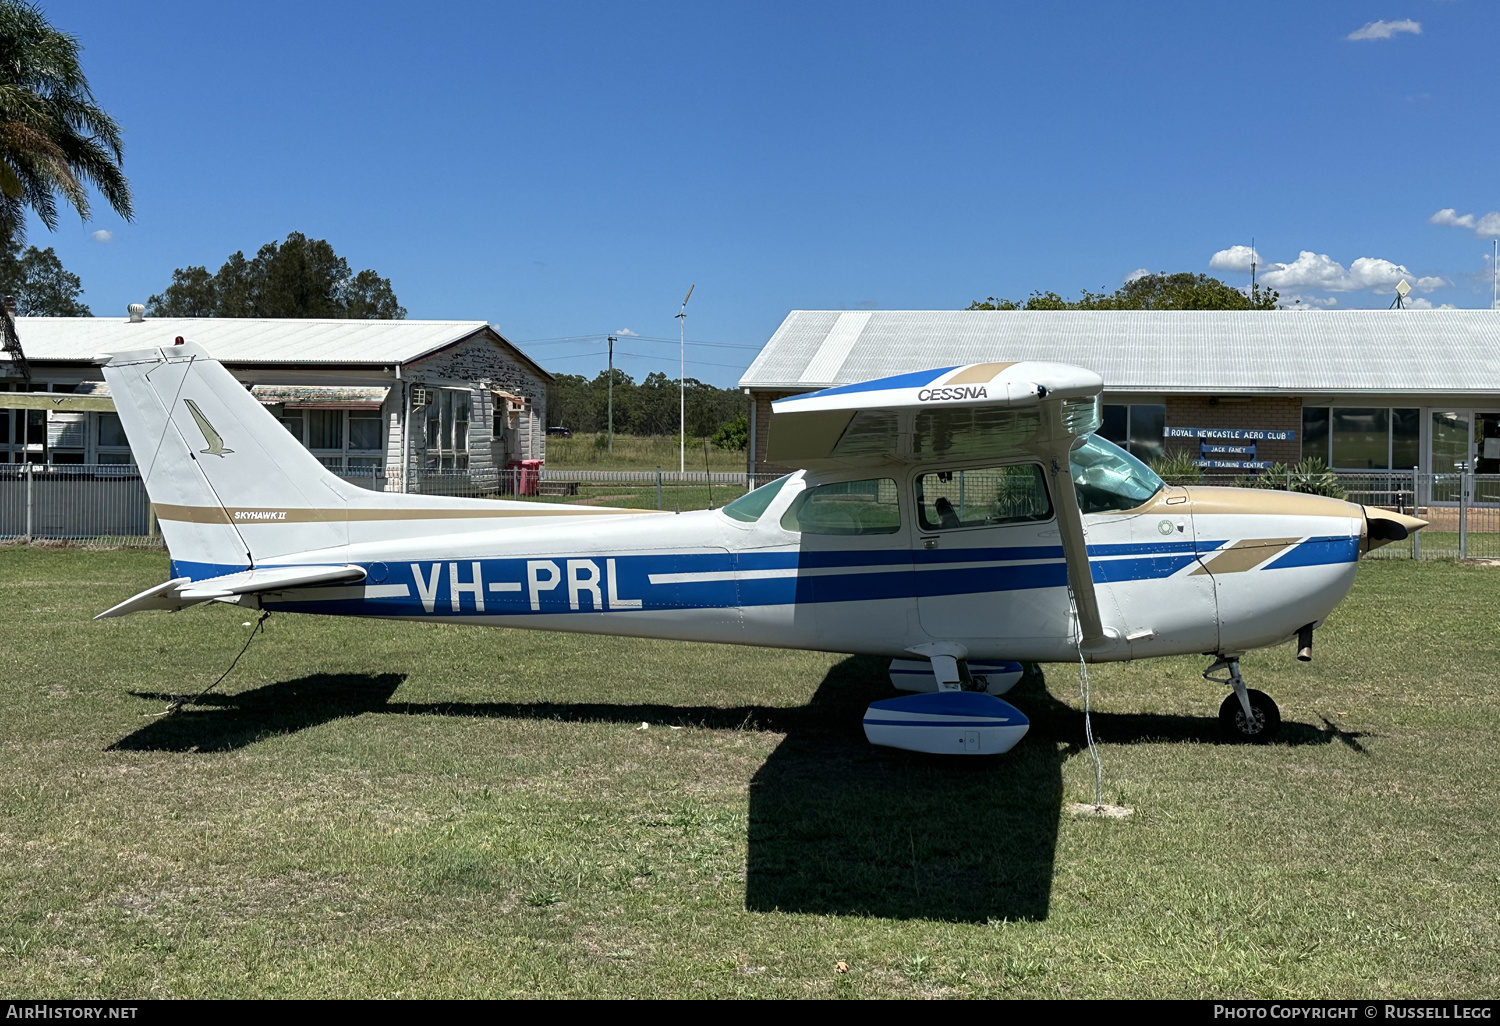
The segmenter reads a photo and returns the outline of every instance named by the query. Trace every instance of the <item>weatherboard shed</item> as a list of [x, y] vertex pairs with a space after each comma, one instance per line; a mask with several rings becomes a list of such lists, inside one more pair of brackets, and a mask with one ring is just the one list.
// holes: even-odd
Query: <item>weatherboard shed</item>
[[221, 362], [331, 470], [373, 487], [398, 489], [413, 474], [502, 470], [510, 461], [545, 459], [546, 388], [552, 376], [484, 321], [146, 318], [136, 309], [128, 317], [18, 318], [15, 323], [26, 363], [0, 353], [0, 462], [58, 465], [133, 462], [94, 356], [101, 353], [172, 345], [178, 337], [195, 341]]

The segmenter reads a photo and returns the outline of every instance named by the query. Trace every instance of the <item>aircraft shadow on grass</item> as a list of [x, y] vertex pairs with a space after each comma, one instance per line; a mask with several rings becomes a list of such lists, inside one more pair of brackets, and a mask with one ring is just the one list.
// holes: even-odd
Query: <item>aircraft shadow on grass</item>
[[[406, 675], [312, 675], [231, 695], [210, 694], [176, 714], [159, 718], [110, 746], [113, 751], [224, 752], [349, 716], [372, 713], [692, 726], [718, 730], [741, 729], [779, 732], [786, 737], [750, 780], [746, 905], [751, 910], [968, 921], [1045, 919], [1048, 915], [1057, 835], [1063, 797], [1062, 765], [1082, 748], [1083, 715], [1049, 695], [1041, 669], [1033, 666], [1008, 697], [1031, 718], [1032, 730], [1015, 750], [997, 758], [944, 758], [870, 746], [863, 737], [861, 718], [868, 701], [889, 695], [885, 660], [851, 656], [832, 667], [807, 705], [796, 707], [583, 703], [410, 703], [390, 701]], [[1094, 713], [1094, 734], [1106, 743], [1187, 742], [1221, 744], [1217, 718], [1170, 715]], [[1285, 722], [1277, 743], [1295, 745], [1341, 742], [1360, 752], [1359, 733], [1345, 732], [1325, 719], [1323, 728]], [[170, 702], [184, 696], [136, 692], [141, 699]]]

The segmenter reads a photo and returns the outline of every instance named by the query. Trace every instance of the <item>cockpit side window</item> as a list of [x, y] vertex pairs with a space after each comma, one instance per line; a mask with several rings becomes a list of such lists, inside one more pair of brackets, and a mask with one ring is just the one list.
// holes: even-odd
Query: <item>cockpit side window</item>
[[1097, 435], [1091, 435], [1070, 453], [1071, 472], [1080, 509], [1084, 514], [1129, 510], [1142, 506], [1166, 486], [1161, 478], [1141, 461], [1116, 445]]
[[1052, 518], [1052, 509], [1041, 466], [1029, 463], [1004, 466], [928, 473], [918, 477], [917, 506], [921, 529], [928, 531], [1046, 521]]

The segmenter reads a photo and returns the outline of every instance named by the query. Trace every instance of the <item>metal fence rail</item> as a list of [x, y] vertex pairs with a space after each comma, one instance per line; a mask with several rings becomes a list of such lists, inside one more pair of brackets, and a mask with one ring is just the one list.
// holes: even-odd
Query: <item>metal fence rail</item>
[[159, 546], [161, 541], [141, 478], [136, 467], [116, 465], [56, 465], [0, 465], [0, 539], [25, 541], [63, 541], [114, 546]]
[[[723, 472], [556, 470], [519, 468], [485, 471], [412, 470], [406, 475], [381, 468], [367, 473], [345, 473], [345, 480], [367, 489], [415, 494], [514, 499], [647, 509], [686, 510], [719, 507], [778, 476]], [[118, 546], [158, 546], [162, 543], [137, 467], [118, 465], [24, 465], [0, 465], [0, 540]], [[1409, 472], [1340, 472], [1332, 475], [1336, 489], [1351, 501], [1390, 509], [1427, 519], [1431, 525], [1414, 538], [1377, 549], [1375, 557], [1429, 559], [1500, 558], [1500, 475], [1424, 474]], [[1308, 486], [1291, 475], [1281, 480], [1262, 480], [1259, 485], [1301, 491]], [[1248, 485], [1244, 477], [1211, 475], [1198, 482], [1205, 485]]]

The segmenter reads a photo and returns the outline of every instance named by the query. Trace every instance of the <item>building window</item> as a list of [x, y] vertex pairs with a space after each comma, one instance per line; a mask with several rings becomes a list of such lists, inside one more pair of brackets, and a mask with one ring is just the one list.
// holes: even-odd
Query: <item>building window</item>
[[[77, 449], [76, 453], [63, 452], [53, 463], [82, 463], [85, 436], [84, 425], [77, 419], [85, 415], [69, 413], [66, 421], [59, 421], [55, 428], [49, 421], [49, 412], [45, 410], [14, 409], [3, 411], [4, 415], [0, 417], [0, 463], [32, 463], [41, 464], [49, 462], [49, 434]], [[17, 384], [13, 390], [25, 392], [72, 392], [74, 385], [51, 386], [44, 383], [33, 383], [29, 385]], [[12, 390], [1, 385], [0, 389]]]
[[283, 412], [279, 420], [294, 437], [311, 451], [325, 467], [337, 473], [352, 473], [363, 476], [375, 473], [384, 463], [384, 419], [377, 410], [339, 410], [291, 409]]
[[1325, 464], [1329, 464], [1329, 409], [1325, 407], [1304, 407], [1302, 411], [1302, 444], [1301, 453], [1303, 459], [1321, 459]]
[[309, 410], [307, 420], [307, 447], [315, 452], [322, 450], [335, 450], [342, 451], [344, 447], [344, 428], [345, 412], [337, 410]]
[[1404, 470], [1416, 468], [1420, 463], [1420, 410], [1411, 408], [1321, 407], [1304, 407], [1302, 414], [1302, 457], [1318, 458], [1337, 470]]
[[1117, 404], [1103, 406], [1101, 426], [1097, 433], [1125, 449], [1142, 461], [1148, 462], [1161, 458], [1164, 451], [1165, 406], [1160, 404]]
[[114, 413], [101, 412], [97, 414], [95, 432], [95, 463], [103, 465], [116, 465], [131, 464], [133, 460], [127, 437], [118, 415]]
[[97, 435], [97, 445], [101, 448], [128, 448], [128, 441], [118, 414], [112, 413], [101, 413], [98, 418]]
[[436, 390], [432, 400], [427, 407], [426, 431], [427, 443], [426, 465], [428, 469], [453, 470], [467, 470], [469, 425], [472, 409], [472, 394], [469, 389], [441, 388]]
[[1392, 410], [1391, 424], [1392, 442], [1391, 468], [1401, 470], [1417, 468], [1421, 462], [1421, 446], [1420, 442], [1421, 410], [1413, 408], [1408, 409], [1398, 408]]
[[378, 411], [350, 411], [348, 415], [348, 446], [349, 450], [370, 451], [383, 451], [382, 419]]
[[1333, 408], [1331, 426], [1333, 466], [1350, 469], [1389, 469], [1389, 410], [1373, 408]]

